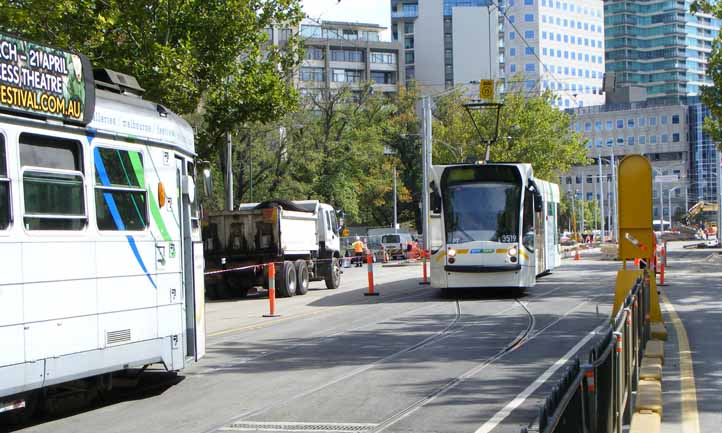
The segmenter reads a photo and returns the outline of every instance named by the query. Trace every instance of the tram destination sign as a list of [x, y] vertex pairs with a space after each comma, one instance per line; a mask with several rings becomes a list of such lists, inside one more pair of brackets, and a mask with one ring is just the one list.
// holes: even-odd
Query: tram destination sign
[[94, 81], [90, 61], [82, 55], [45, 46], [0, 33], [0, 110], [47, 118], [53, 118], [68, 122], [86, 125], [92, 120], [95, 101]]

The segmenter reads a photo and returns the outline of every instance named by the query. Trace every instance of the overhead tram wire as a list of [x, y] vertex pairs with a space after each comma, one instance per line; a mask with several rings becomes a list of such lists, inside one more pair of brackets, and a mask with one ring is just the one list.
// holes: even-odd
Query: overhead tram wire
[[[505, 9], [499, 6], [499, 4], [494, 0], [490, 0], [490, 3], [495, 6], [506, 20], [511, 26], [521, 39], [528, 48], [534, 48], [517, 28], [512, 20], [510, 20]], [[536, 50], [532, 50], [533, 55], [539, 62], [543, 67], [547, 74], [558, 84], [562, 85], [562, 83], [547, 66], [542, 60], [539, 56]], [[563, 92], [569, 96], [577, 103], [578, 103], [577, 97], [575, 93], [570, 93], [570, 91], [565, 89], [561, 86], [561, 92]]]

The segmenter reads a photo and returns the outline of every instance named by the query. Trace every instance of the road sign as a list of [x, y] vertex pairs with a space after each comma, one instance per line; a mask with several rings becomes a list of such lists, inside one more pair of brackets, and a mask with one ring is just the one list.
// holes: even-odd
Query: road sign
[[675, 183], [679, 181], [679, 179], [678, 175], [659, 175], [654, 178], [654, 182], [657, 183]]
[[494, 96], [494, 80], [480, 80], [479, 89], [479, 95], [480, 99], [487, 99], [491, 100]]
[[344, 228], [342, 232], [342, 236], [344, 237], [348, 237], [350, 234], [350, 232], [348, 228]]

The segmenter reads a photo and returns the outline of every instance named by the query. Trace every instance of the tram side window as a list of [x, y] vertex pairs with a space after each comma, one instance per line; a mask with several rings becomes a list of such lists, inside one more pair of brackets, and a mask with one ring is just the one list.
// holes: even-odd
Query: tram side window
[[86, 225], [87, 219], [83, 186], [84, 182], [81, 145], [79, 141], [27, 133], [21, 133], [19, 142], [22, 171], [24, 209], [24, 223], [27, 230], [80, 230]]
[[140, 231], [145, 229], [148, 223], [143, 162], [141, 152], [97, 147], [94, 149], [96, 218], [99, 230], [116, 231]]
[[9, 225], [11, 220], [10, 205], [10, 181], [8, 177], [5, 141], [4, 136], [0, 134], [0, 230], [6, 229]]

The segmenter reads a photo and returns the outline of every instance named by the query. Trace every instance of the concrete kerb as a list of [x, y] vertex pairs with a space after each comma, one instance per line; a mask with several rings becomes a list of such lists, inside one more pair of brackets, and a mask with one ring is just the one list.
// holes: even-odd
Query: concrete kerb
[[[639, 379], [632, 420], [629, 433], [652, 433], [661, 431], [661, 421], [663, 405], [662, 394], [662, 366], [664, 362], [664, 340], [652, 339], [647, 342], [639, 372]], [[656, 338], [654, 328], [659, 336], [664, 329], [664, 336], [666, 341], [666, 330], [663, 323], [653, 323], [652, 328], [652, 338]]]
[[423, 263], [419, 260], [414, 259], [411, 259], [407, 260], [403, 260], [395, 262], [391, 262], [383, 264], [382, 267], [396, 267], [415, 266], [419, 266]]

